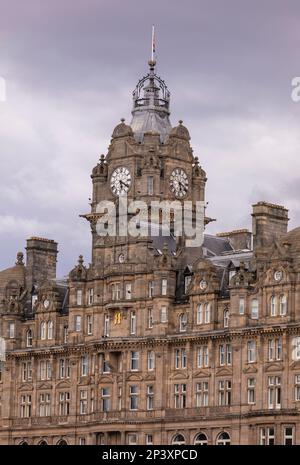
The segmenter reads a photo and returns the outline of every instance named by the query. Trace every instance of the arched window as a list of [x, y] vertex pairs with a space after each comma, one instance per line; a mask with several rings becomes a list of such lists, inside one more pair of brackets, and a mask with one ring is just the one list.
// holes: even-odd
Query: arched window
[[223, 320], [224, 328], [228, 328], [229, 324], [229, 310], [227, 309], [225, 309], [223, 315]]
[[46, 338], [46, 322], [44, 321], [42, 321], [40, 325], [40, 336], [41, 340], [45, 340]]
[[179, 328], [180, 332], [185, 332], [187, 329], [187, 315], [186, 313], [182, 313], [181, 315], [180, 313], [179, 320]]
[[33, 341], [33, 334], [31, 329], [29, 329], [28, 331], [27, 329], [26, 336], [26, 347], [32, 347]]
[[197, 434], [194, 440], [194, 445], [207, 445], [208, 443], [207, 437], [204, 433], [201, 433]]
[[281, 295], [280, 298], [280, 315], [283, 316], [287, 314], [287, 299], [286, 295]]
[[203, 306], [202, 304], [198, 304], [197, 309], [197, 324], [202, 324], [203, 322]]
[[63, 439], [62, 439], [58, 441], [57, 444], [58, 445], [63, 445], [64, 446], [68, 445], [67, 441]]
[[218, 445], [230, 445], [231, 442], [229, 434], [227, 432], [223, 432], [218, 435], [216, 443]]
[[272, 296], [271, 298], [270, 305], [270, 315], [272, 316], [276, 316], [277, 310], [277, 301], [276, 296]]
[[22, 446], [27, 446], [28, 444], [28, 442], [26, 441], [22, 441], [18, 444]]
[[258, 319], [259, 309], [258, 299], [253, 299], [251, 303], [251, 318], [254, 319]]
[[45, 440], [41, 440], [38, 444], [39, 445], [44, 445], [42, 446], [47, 445], [49, 444], [45, 441]]
[[207, 303], [205, 305], [204, 321], [206, 323], [210, 323], [210, 305], [211, 304]]
[[172, 445], [184, 445], [186, 442], [184, 436], [181, 434], [176, 434], [172, 439]]
[[48, 331], [47, 332], [47, 336], [48, 340], [53, 339], [53, 321], [49, 320], [47, 325], [48, 327], [47, 326]]

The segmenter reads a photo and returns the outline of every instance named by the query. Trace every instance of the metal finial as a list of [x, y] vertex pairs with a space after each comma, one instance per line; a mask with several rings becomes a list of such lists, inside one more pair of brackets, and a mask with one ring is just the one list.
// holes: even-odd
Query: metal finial
[[182, 125], [183, 124], [183, 120], [179, 120], [179, 124]]
[[125, 122], [125, 118], [121, 118], [121, 123], [124, 123]]

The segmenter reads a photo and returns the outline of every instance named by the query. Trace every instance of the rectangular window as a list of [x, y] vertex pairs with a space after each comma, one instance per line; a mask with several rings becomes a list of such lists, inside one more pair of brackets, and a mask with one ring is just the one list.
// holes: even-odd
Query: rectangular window
[[155, 355], [154, 351], [148, 351], [147, 354], [147, 365], [148, 371], [150, 371], [154, 370], [155, 366]]
[[131, 335], [135, 335], [136, 333], [136, 313], [135, 311], [131, 311], [130, 316], [130, 333]]
[[244, 298], [240, 298], [239, 301], [239, 313], [240, 315], [244, 315], [245, 313], [245, 300]]
[[63, 358], [59, 359], [59, 378], [62, 379], [66, 378], [70, 378], [70, 362], [69, 358]]
[[26, 395], [21, 395], [20, 408], [20, 414], [21, 418], [30, 418], [31, 416], [31, 404], [32, 400], [31, 395], [24, 394]]
[[295, 401], [300, 401], [300, 374], [296, 374], [295, 377]]
[[78, 289], [76, 295], [76, 304], [79, 306], [83, 305], [82, 304], [82, 290], [80, 289]]
[[80, 332], [81, 330], [81, 315], [75, 315], [75, 330], [76, 332]]
[[152, 280], [148, 282], [148, 297], [151, 298], [154, 296], [154, 280], [153, 282]]
[[153, 445], [153, 435], [151, 434], [146, 434], [146, 445]]
[[256, 360], [256, 342], [254, 341], [248, 341], [247, 346], [247, 359], [248, 363], [254, 363]]
[[85, 355], [81, 357], [81, 376], [87, 376], [88, 374], [88, 355]]
[[203, 322], [203, 306], [202, 304], [198, 304], [197, 309], [197, 324], [202, 324]]
[[39, 395], [39, 416], [42, 417], [49, 417], [51, 413], [50, 411], [51, 407], [51, 398], [49, 393], [44, 393]]
[[204, 323], [208, 324], [209, 322], [210, 324], [210, 304], [208, 303], [205, 304], [204, 319]]
[[131, 445], [137, 445], [138, 443], [138, 439], [137, 434], [133, 434], [131, 433], [129, 434], [128, 435], [128, 444]]
[[147, 410], [153, 410], [154, 406], [154, 389], [153, 385], [148, 385], [147, 388], [147, 397], [146, 404]]
[[208, 406], [208, 395], [209, 395], [208, 391], [209, 385], [207, 381], [202, 381], [204, 382], [197, 383], [196, 386], [196, 407], [199, 407]]
[[268, 377], [268, 405], [269, 409], [277, 409], [281, 408], [281, 378], [277, 376], [270, 376], [272, 377]]
[[174, 387], [174, 404], [175, 408], [186, 408], [186, 384], [175, 384]]
[[120, 300], [121, 297], [120, 292], [120, 283], [115, 283], [113, 284], [112, 285], [112, 300]]
[[198, 368], [207, 367], [209, 366], [209, 357], [208, 346], [202, 346], [197, 348], [197, 366]]
[[22, 365], [22, 381], [31, 381], [32, 379], [32, 366], [31, 362], [23, 362]]
[[92, 305], [94, 302], [94, 289], [92, 288], [88, 290], [88, 305]]
[[268, 341], [268, 357], [269, 361], [276, 360], [281, 360], [282, 356], [282, 341], [281, 337], [277, 338], [271, 339]]
[[137, 371], [139, 368], [139, 352], [135, 351], [132, 351], [131, 354], [131, 358], [130, 367], [131, 371]]
[[148, 325], [148, 329], [154, 328], [153, 327], [153, 312], [152, 308], [148, 308], [148, 319], [147, 317]]
[[104, 316], [104, 337], [109, 337], [110, 331], [110, 319], [108, 314], [107, 314], [105, 315]]
[[222, 406], [227, 406], [231, 405], [231, 389], [232, 385], [231, 380], [220, 380], [219, 383], [219, 405]]
[[59, 395], [59, 414], [60, 416], [65, 415], [63, 416], [69, 415], [70, 411], [70, 393], [68, 392], [60, 392]]
[[88, 413], [88, 409], [87, 407], [88, 403], [87, 398], [88, 398], [87, 394], [87, 390], [80, 390], [80, 414], [83, 415], [87, 414]]
[[149, 195], [153, 195], [154, 187], [154, 180], [153, 176], [148, 176], [147, 179], [147, 194]]
[[40, 362], [40, 380], [50, 380], [52, 376], [52, 371], [51, 362], [48, 360], [44, 360]]
[[125, 298], [126, 300], [130, 300], [132, 297], [132, 287], [131, 283], [126, 283], [125, 286]]
[[182, 348], [183, 349], [175, 349], [175, 368], [187, 368], [187, 354], [186, 349]]
[[92, 335], [93, 331], [93, 316], [91, 315], [87, 315], [87, 333], [88, 335]]
[[80, 437], [79, 440], [79, 445], [82, 446], [86, 445], [86, 441], [85, 437]]
[[161, 282], [161, 293], [163, 296], [167, 295], [167, 279], [165, 278], [163, 278]]
[[251, 303], [251, 318], [254, 319], [258, 319], [259, 307], [258, 299], [253, 299]]
[[248, 378], [247, 385], [247, 400], [248, 404], [255, 404], [255, 378]]
[[134, 385], [131, 385], [129, 388], [129, 401], [130, 401], [129, 405], [129, 409], [132, 410], [138, 410], [138, 395], [139, 393], [138, 386]]
[[9, 339], [11, 339], [15, 338], [15, 323], [13, 322], [9, 322], [8, 327]]
[[106, 412], [110, 410], [110, 388], [106, 387], [101, 389], [101, 393], [102, 411], [105, 412]]
[[192, 279], [192, 276], [191, 275], [187, 275], [187, 277], [186, 275], [184, 279], [185, 295], [188, 291], [188, 289]]
[[162, 306], [164, 307], [161, 307], [161, 323], [167, 323], [168, 319], [167, 311], [167, 307], [166, 306]]
[[284, 440], [283, 444], [286, 445], [293, 445], [294, 443], [294, 431], [293, 427], [289, 426], [285, 426], [287, 427], [284, 427]]
[[68, 342], [68, 326], [64, 326], [63, 331], [63, 340], [65, 344]]
[[260, 445], [274, 445], [275, 443], [275, 431], [274, 427], [262, 427], [264, 428], [260, 428]]

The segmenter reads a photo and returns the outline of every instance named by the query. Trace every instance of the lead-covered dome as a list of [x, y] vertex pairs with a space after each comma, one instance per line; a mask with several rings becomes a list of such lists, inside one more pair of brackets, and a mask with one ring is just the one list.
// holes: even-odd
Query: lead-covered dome
[[170, 111], [169, 113], [170, 94], [164, 81], [155, 74], [155, 66], [156, 62], [150, 59], [149, 64], [150, 68], [148, 74], [139, 81], [133, 93], [133, 105], [131, 126], [134, 134], [135, 139], [139, 142], [143, 142], [144, 136], [147, 133], [159, 133], [161, 142], [164, 142], [172, 129], [169, 119]]

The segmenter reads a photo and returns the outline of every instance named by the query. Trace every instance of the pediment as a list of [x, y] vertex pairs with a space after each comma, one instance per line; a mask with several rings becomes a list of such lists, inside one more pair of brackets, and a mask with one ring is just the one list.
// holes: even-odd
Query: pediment
[[198, 371], [193, 374], [194, 379], [195, 378], [199, 378], [204, 377], [206, 378], [211, 376], [211, 374], [208, 370], [202, 369]]
[[187, 375], [186, 371], [180, 371], [173, 373], [170, 377], [170, 378], [175, 380], [176, 379], [188, 379], [188, 373]]
[[141, 375], [137, 374], [131, 374], [129, 375], [128, 375], [126, 379], [129, 381], [142, 381], [143, 379], [143, 377]]
[[256, 366], [252, 365], [247, 366], [249, 367], [243, 369], [243, 373], [246, 374], [253, 374], [258, 372], [258, 368], [257, 370]]
[[147, 373], [144, 377], [144, 380], [155, 380], [155, 376], [154, 372], [149, 372], [151, 373]]
[[33, 385], [29, 383], [25, 383], [21, 385], [19, 389], [19, 391], [32, 391], [33, 389]]
[[274, 372], [281, 371], [283, 370], [283, 366], [282, 363], [271, 363], [267, 365], [266, 364], [265, 371], [268, 372]]
[[295, 360], [297, 361], [292, 361], [294, 362], [290, 365], [291, 369], [296, 370], [300, 370], [300, 360]]
[[42, 383], [38, 385], [37, 388], [37, 389], [44, 390], [42, 389], [48, 390], [52, 389], [52, 385], [49, 383]]
[[216, 371], [216, 376], [232, 376], [232, 369], [227, 368], [223, 367], [225, 368], [220, 368], [220, 369]]
[[57, 382], [56, 388], [62, 389], [63, 388], [67, 388], [67, 389], [71, 387], [71, 385], [70, 381], [64, 380], [62, 381], [58, 383]]
[[113, 383], [113, 377], [105, 375], [103, 376], [101, 376], [99, 380], [99, 383]]

